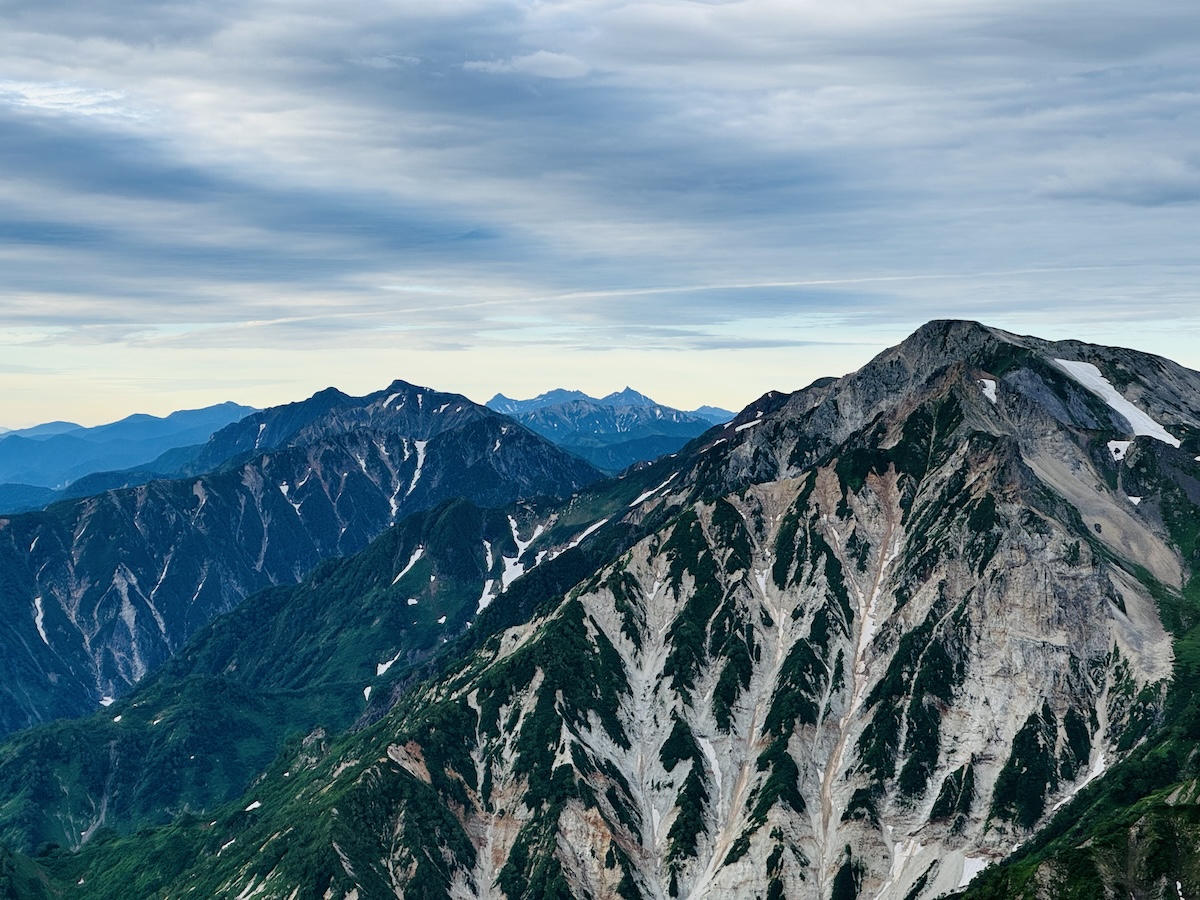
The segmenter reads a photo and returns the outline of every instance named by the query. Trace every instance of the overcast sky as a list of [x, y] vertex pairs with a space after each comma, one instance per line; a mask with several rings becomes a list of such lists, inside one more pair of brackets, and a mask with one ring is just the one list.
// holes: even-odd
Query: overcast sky
[[1191, 0], [838, 0], [475, 2], [471, 0], [296, 2], [7, 0], [0, 20], [0, 426], [66, 418], [90, 424], [138, 411], [157, 413], [229, 399], [260, 406], [297, 399], [328, 385], [363, 394], [398, 377], [485, 400], [497, 391], [524, 397], [558, 385], [602, 394], [629, 384], [675, 407], [712, 403], [738, 408], [768, 389], [795, 390], [820, 375], [846, 373], [932, 317], [973, 318], [1021, 332], [1151, 349], [1200, 369], [1200, 5]]

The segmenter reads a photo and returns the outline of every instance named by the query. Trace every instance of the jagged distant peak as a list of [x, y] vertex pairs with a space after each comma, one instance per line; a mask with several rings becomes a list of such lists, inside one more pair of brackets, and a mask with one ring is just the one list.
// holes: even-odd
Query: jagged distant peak
[[485, 404], [489, 409], [506, 414], [515, 414], [531, 412], [546, 407], [575, 402], [583, 402], [606, 407], [632, 406], [637, 407], [658, 407], [670, 409], [627, 385], [623, 390], [613, 392], [603, 397], [594, 397], [580, 390], [557, 388], [542, 393], [533, 398], [524, 400], [514, 399], [498, 393]]
[[472, 420], [494, 417], [495, 413], [459, 394], [444, 392], [396, 379], [385, 388], [360, 396], [353, 396], [333, 387], [326, 388], [303, 400], [261, 410], [216, 432], [189, 466], [189, 474], [212, 471], [226, 461], [247, 453], [269, 452], [286, 446], [309, 445], [348, 431], [371, 429], [402, 434], [412, 439], [425, 440], [444, 430], [458, 427]]
[[654, 400], [628, 386], [621, 391], [611, 393], [603, 398], [598, 402], [608, 405], [659, 406]]

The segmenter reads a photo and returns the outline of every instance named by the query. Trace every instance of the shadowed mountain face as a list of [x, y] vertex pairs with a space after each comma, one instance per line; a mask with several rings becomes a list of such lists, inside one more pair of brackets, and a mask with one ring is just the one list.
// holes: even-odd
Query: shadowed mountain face
[[637, 462], [643, 462], [676, 452], [689, 440], [708, 430], [718, 420], [723, 423], [733, 417], [732, 412], [722, 417], [719, 410], [709, 407], [707, 412], [687, 413], [657, 404], [646, 396], [628, 387], [598, 400], [578, 391], [554, 390], [530, 400], [512, 400], [499, 394], [487, 403], [489, 408], [508, 414], [527, 427], [605, 471], [618, 472]]
[[271, 585], [295, 583], [322, 558], [356, 552], [402, 515], [460, 495], [491, 506], [529, 495], [567, 494], [598, 476], [594, 469], [512, 422], [460, 397], [398, 382], [386, 390], [358, 399], [329, 390], [301, 403], [259, 412], [216, 433], [193, 464], [218, 470], [181, 479], [159, 481], [54, 505], [46, 511], [0, 518], [0, 604], [4, 611], [0, 637], [0, 731], [8, 732], [35, 722], [89, 711], [105, 698], [117, 697], [162, 662], [198, 628], [251, 593]]
[[[79, 854], [48, 858], [42, 871], [67, 896], [457, 897], [932, 898], [958, 889], [987, 864], [1020, 852], [1040, 854], [985, 876], [976, 897], [1065, 896], [1086, 856], [1089, 896], [1172, 896], [1194, 891], [1196, 732], [1200, 612], [1200, 374], [1145, 354], [1069, 342], [1051, 343], [962, 322], [933, 322], [856, 373], [788, 395], [769, 394], [677, 455], [579, 493], [570, 501], [455, 518], [457, 587], [442, 624], [458, 623], [435, 668], [421, 681], [389, 682], [398, 628], [382, 628], [357, 661], [340, 649], [338, 666], [367, 693], [358, 728], [336, 740], [317, 729], [288, 747], [236, 804], [130, 839], [87, 844]], [[428, 528], [356, 562], [369, 603], [434, 601], [406, 584], [434, 544]], [[219, 622], [224, 644], [196, 643], [185, 656], [192, 675], [271, 667]], [[113, 708], [150, 742], [171, 700], [162, 694]], [[293, 634], [287, 668], [314, 666], [302, 635], [264, 611], [268, 634]], [[1093, 817], [1084, 835], [1053, 818], [1065, 806]]]

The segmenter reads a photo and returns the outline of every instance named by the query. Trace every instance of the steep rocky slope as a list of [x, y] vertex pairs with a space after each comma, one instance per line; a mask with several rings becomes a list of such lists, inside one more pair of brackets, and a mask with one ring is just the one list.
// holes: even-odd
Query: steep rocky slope
[[397, 382], [384, 391], [355, 399], [330, 389], [305, 402], [259, 412], [216, 433], [195, 465], [219, 466], [216, 471], [183, 479], [163, 480], [0, 519], [0, 734], [63, 715], [79, 715], [109, 702], [169, 657], [194, 631], [254, 591], [273, 585], [294, 583], [324, 557], [357, 551], [402, 515], [460, 495], [491, 506], [529, 495], [567, 494], [599, 476], [594, 469], [505, 418], [457, 396]]
[[[852, 375], [788, 395], [768, 394], [720, 431], [655, 466], [645, 488], [627, 503], [609, 504], [568, 543], [553, 535], [553, 511], [523, 526], [521, 557], [530, 565], [573, 543], [606, 548], [576, 586], [538, 604], [531, 619], [503, 614], [508, 594], [494, 600], [463, 642], [476, 650], [403, 696], [383, 719], [336, 740], [315, 733], [293, 745], [227, 813], [51, 859], [47, 870], [74, 896], [138, 896], [383, 897], [737, 897], [920, 900], [958, 889], [986, 865], [1038, 840], [1059, 807], [1088, 799], [1148, 751], [1197, 699], [1180, 695], [1195, 664], [1186, 636], [1200, 623], [1195, 567], [1200, 478], [1200, 375], [1143, 353], [1018, 337], [970, 323], [937, 321]], [[1051, 883], [1058, 863], [1033, 892], [1056, 897]], [[1172, 819], [1156, 806], [1154, 824], [1166, 830]]]

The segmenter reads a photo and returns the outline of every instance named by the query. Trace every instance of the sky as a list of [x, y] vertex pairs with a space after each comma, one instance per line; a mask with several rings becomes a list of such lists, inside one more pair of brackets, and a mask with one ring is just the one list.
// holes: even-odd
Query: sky
[[0, 425], [15, 427], [61, 418], [92, 425], [134, 412], [162, 413], [230, 399], [260, 407], [299, 399], [330, 385], [361, 395], [399, 378], [485, 400], [498, 391], [519, 398], [560, 386], [602, 394], [630, 385], [673, 407], [741, 407], [769, 389], [794, 390], [820, 376], [845, 374], [931, 318], [970, 318], [1026, 334], [1138, 347], [1200, 369], [1200, 5], [1191, 0], [734, 0], [730, 2], [302, 0], [235, 3], [224, 0], [9, 0], [0, 7]]

